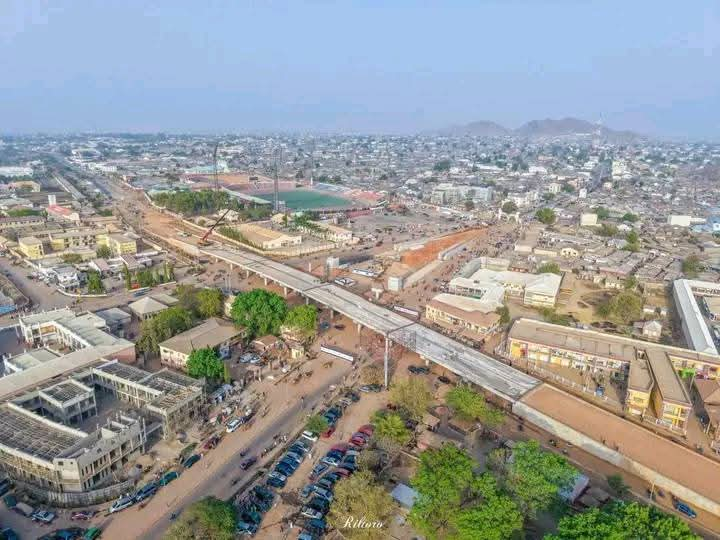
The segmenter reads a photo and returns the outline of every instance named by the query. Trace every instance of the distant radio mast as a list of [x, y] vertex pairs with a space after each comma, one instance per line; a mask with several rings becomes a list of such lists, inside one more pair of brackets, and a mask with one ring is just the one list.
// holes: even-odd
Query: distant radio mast
[[278, 213], [280, 209], [279, 198], [279, 168], [283, 153], [282, 147], [280, 147], [279, 152], [279, 156], [276, 157], [276, 162], [274, 180], [274, 211]]

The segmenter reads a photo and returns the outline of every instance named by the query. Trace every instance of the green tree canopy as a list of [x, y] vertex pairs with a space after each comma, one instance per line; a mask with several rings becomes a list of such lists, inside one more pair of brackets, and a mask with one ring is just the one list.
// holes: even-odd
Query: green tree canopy
[[610, 213], [608, 209], [602, 206], [599, 206], [595, 208], [595, 212], [599, 219], [606, 219], [610, 217]]
[[460, 385], [455, 387], [447, 393], [446, 398], [448, 405], [454, 410], [457, 415], [466, 420], [471, 421], [478, 421], [489, 427], [496, 427], [502, 423], [504, 419], [504, 415], [502, 411], [489, 405], [482, 394], [474, 390], [468, 385]]
[[97, 247], [96, 252], [96, 256], [99, 258], [104, 259], [111, 258], [113, 255], [112, 251], [109, 246], [105, 245], [101, 245]]
[[596, 313], [604, 318], [615, 320], [621, 323], [626, 324], [642, 318], [643, 299], [641, 295], [631, 290], [624, 290], [619, 293], [600, 303], [596, 308]]
[[447, 159], [436, 162], [433, 168], [435, 172], [444, 172], [448, 171], [451, 167], [451, 161]]
[[407, 379], [399, 381], [391, 386], [390, 391], [390, 396], [391, 402], [399, 407], [404, 414], [408, 417], [418, 421], [422, 419], [428, 407], [433, 400], [433, 394], [423, 378], [416, 377], [412, 377]]
[[204, 288], [197, 292], [197, 311], [199, 316], [206, 319], [212, 317], [221, 316], [223, 313], [223, 307], [224, 297], [221, 290], [217, 288]]
[[478, 489], [476, 476], [473, 470], [476, 464], [469, 455], [451, 444], [445, 444], [438, 450], [426, 450], [420, 454], [420, 463], [411, 483], [419, 495], [409, 515], [410, 522], [422, 534], [432, 539], [445, 536], [453, 527], [454, 513], [468, 500], [474, 497]]
[[205, 378], [213, 380], [221, 380], [224, 375], [224, 363], [220, 358], [217, 352], [213, 348], [207, 347], [208, 348], [197, 349], [191, 352], [187, 361], [187, 371], [190, 376], [196, 378]]
[[[340, 480], [334, 488], [334, 496], [327, 519], [329, 524], [342, 533], [342, 537], [352, 540], [367, 540], [384, 539], [388, 537], [388, 525], [395, 506], [391, 496], [383, 486], [376, 483], [372, 474], [368, 471], [358, 471], [354, 475]], [[355, 527], [346, 525], [361, 517], [368, 523], [382, 523], [383, 527]]]
[[511, 319], [510, 314], [509, 308], [504, 305], [496, 309], [496, 313], [500, 316], [500, 321], [499, 321], [501, 325], [505, 325], [509, 324]]
[[517, 205], [513, 202], [512, 201], [508, 201], [503, 204], [501, 208], [503, 213], [507, 214], [511, 214], [516, 212], [518, 209]]
[[307, 430], [315, 434], [319, 434], [327, 430], [329, 426], [327, 419], [321, 415], [317, 414], [309, 417], [306, 423], [306, 430]]
[[639, 217], [635, 214], [628, 212], [629, 213], [625, 213], [622, 217], [622, 221], [627, 221], [633, 223], [634, 223], [638, 221]]
[[556, 215], [554, 211], [550, 208], [545, 207], [538, 210], [535, 215], [536, 219], [542, 223], [546, 225], [552, 225], [556, 220]]
[[245, 327], [250, 338], [269, 334], [277, 335], [284, 320], [287, 312], [287, 305], [281, 296], [263, 289], [255, 289], [248, 292], [239, 294], [233, 302], [231, 313], [234, 321], [237, 325]]
[[643, 505], [635, 502], [627, 503], [617, 501], [607, 506], [601, 510], [596, 508], [581, 513], [565, 516], [559, 521], [557, 531], [553, 534], [547, 535], [545, 540], [575, 540], [581, 538], [587, 540], [625, 540], [648, 539], [679, 540], [700, 540], [699, 536], [693, 533], [686, 523], [674, 516], [669, 515], [653, 507]]
[[606, 223], [602, 223], [600, 227], [597, 231], [598, 235], [606, 237], [612, 237], [618, 235], [618, 230], [615, 225]]
[[683, 260], [682, 265], [682, 271], [687, 277], [692, 278], [697, 277], [699, 273], [702, 269], [702, 265], [698, 256], [696, 255], [690, 255]]
[[101, 294], [105, 292], [105, 287], [102, 280], [99, 272], [91, 270], [87, 272], [87, 289], [89, 294]]
[[211, 497], [206, 497], [188, 507], [164, 535], [164, 540], [193, 540], [201, 538], [207, 540], [233, 540], [235, 536], [236, 523], [237, 519], [235, 509], [231, 503]]
[[66, 253], [61, 256], [61, 257], [64, 263], [69, 264], [77, 264], [81, 263], [83, 259], [81, 255], [77, 253]]
[[412, 434], [405, 424], [405, 422], [399, 414], [392, 412], [378, 411], [373, 415], [372, 422], [375, 428], [374, 436], [378, 439], [385, 439], [402, 446], [406, 445], [410, 441]]
[[158, 352], [160, 343], [190, 328], [193, 321], [191, 314], [186, 310], [179, 306], [173, 306], [159, 313], [152, 318], [142, 323], [140, 336], [136, 343], [139, 350], [147, 352]]
[[530, 517], [535, 517], [538, 512], [549, 508], [558, 498], [559, 490], [569, 488], [573, 483], [578, 471], [570, 465], [564, 457], [543, 450], [537, 441], [533, 440], [517, 444], [513, 451], [513, 460], [505, 465], [505, 485], [523, 513]]
[[283, 325], [289, 328], [294, 332], [306, 339], [312, 338], [315, 334], [317, 325], [317, 308], [313, 305], [301, 305], [291, 308], [287, 313]]
[[562, 275], [562, 272], [558, 263], [552, 262], [547, 262], [538, 267], [537, 271], [539, 274], [546, 273], [553, 273], [558, 275]]
[[453, 540], [507, 540], [517, 537], [523, 527], [524, 518], [514, 501], [509, 497], [499, 492], [497, 483], [491, 475], [485, 473], [478, 478], [477, 489], [481, 498], [481, 502], [466, 506], [453, 513], [452, 526], [455, 530], [447, 536]]

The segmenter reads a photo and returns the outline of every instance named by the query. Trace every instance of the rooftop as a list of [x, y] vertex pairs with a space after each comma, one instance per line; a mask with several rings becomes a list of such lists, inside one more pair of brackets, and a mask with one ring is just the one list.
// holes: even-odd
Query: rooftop
[[160, 343], [160, 347], [184, 354], [189, 354], [194, 350], [210, 347], [213, 348], [242, 334], [244, 330], [236, 328], [233, 323], [227, 322], [217, 318], [211, 318], [197, 326]]
[[168, 308], [168, 306], [150, 297], [145, 297], [129, 304], [128, 308], [139, 316], [143, 316], [155, 313], [158, 313]]
[[672, 363], [668, 361], [667, 354], [663, 351], [655, 349], [647, 349], [647, 361], [658, 389], [664, 401], [668, 401], [688, 407], [691, 407], [691, 400], [688, 392], [683, 383], [680, 379]]
[[59, 357], [59, 354], [47, 348], [43, 348], [41, 349], [33, 349], [12, 357], [5, 360], [5, 364], [11, 364], [19, 370], [25, 370], [42, 364], [48, 361]]
[[72, 379], [69, 379], [42, 389], [41, 392], [51, 398], [59, 402], [64, 403], [81, 396], [85, 396], [89, 393], [93, 393], [92, 389], [79, 382]]
[[683, 322], [683, 330], [687, 329], [686, 339], [690, 342], [689, 345], [696, 351], [713, 354], [718, 354], [712, 337], [694, 295], [690, 281], [683, 279], [674, 281], [673, 289], [677, 307]]
[[41, 417], [12, 404], [2, 404], [0, 408], [0, 440], [2, 444], [27, 455], [46, 461], [50, 461], [83, 440], [88, 435], [81, 431], [69, 428], [60, 424]]

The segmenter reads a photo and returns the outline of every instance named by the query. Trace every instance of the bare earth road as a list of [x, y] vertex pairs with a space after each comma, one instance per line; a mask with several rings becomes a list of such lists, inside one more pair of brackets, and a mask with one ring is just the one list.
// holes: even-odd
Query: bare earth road
[[[102, 524], [103, 538], [122, 540], [132, 538], [159, 539], [171, 523], [169, 516], [173, 513], [178, 513], [194, 502], [208, 495], [224, 498], [230, 497], [236, 488], [231, 483], [233, 479], [240, 479], [237, 485], [241, 485], [244, 479], [250, 477], [255, 468], [243, 472], [239, 468], [241, 450], [247, 450], [249, 455], [259, 455], [261, 450], [272, 443], [274, 435], [281, 433], [292, 433], [301, 426], [305, 417], [313, 406], [320, 406], [324, 395], [330, 385], [341, 383], [350, 370], [349, 364], [336, 363], [332, 370], [315, 370], [316, 375], [307, 381], [302, 387], [281, 383], [275, 386], [264, 381], [255, 390], [267, 392], [266, 402], [271, 405], [271, 412], [264, 418], [258, 419], [250, 430], [228, 434], [218, 448], [210, 452], [192, 468], [186, 471], [168, 487], [160, 490], [145, 508], [133, 507], [105, 520]], [[305, 408], [298, 398], [305, 393]]]

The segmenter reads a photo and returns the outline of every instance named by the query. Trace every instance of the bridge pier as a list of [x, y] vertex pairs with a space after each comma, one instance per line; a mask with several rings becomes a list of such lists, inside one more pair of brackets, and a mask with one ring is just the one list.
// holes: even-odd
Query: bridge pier
[[386, 390], [388, 389], [389, 381], [389, 339], [387, 335], [385, 335], [385, 339], [384, 362], [384, 385]]
[[306, 296], [305, 299], [305, 304], [308, 305], [310, 304], [310, 300], [309, 297]]
[[357, 331], [358, 335], [360, 335], [362, 330], [362, 325], [359, 323], [357, 323]]
[[288, 288], [285, 286], [283, 286], [283, 293], [286, 298], [288, 295]]
[[265, 277], [263, 278], [264, 282], [264, 285], [267, 286], [269, 281], [267, 277]]

